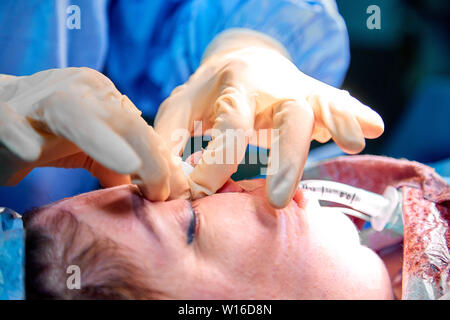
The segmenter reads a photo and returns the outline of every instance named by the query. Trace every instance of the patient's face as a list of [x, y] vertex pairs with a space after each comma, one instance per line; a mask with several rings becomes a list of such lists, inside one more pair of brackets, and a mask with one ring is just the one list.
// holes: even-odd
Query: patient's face
[[264, 180], [237, 182], [229, 181], [220, 193], [194, 201], [178, 200], [154, 203], [145, 200], [133, 184], [92, 192], [58, 202], [45, 208], [39, 215], [39, 221], [45, 222], [45, 218], [64, 210], [72, 212], [78, 220], [91, 226], [98, 235], [109, 237], [132, 252], [136, 263], [147, 270], [149, 287], [162, 294], [161, 298], [190, 299], [283, 299], [372, 299], [391, 298], [391, 284], [383, 263], [375, 253], [359, 244], [358, 233], [352, 222], [343, 214], [329, 213], [321, 209], [316, 202], [304, 198], [299, 190], [292, 202], [283, 210], [273, 210], [265, 199]]

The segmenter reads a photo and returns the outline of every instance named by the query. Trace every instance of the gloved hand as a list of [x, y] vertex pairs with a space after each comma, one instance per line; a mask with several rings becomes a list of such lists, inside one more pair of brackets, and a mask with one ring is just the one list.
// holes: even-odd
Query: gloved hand
[[[194, 121], [202, 121], [202, 130], [215, 129], [211, 140], [200, 161], [189, 177], [192, 196], [196, 198], [213, 193], [221, 187], [236, 170], [245, 153], [246, 142], [237, 146], [229, 143], [225, 137], [227, 129], [241, 130], [270, 128], [278, 129], [279, 136], [271, 142], [271, 150], [268, 171], [275, 173], [267, 176], [267, 190], [269, 202], [275, 207], [284, 207], [293, 196], [303, 171], [309, 149], [311, 138], [324, 143], [331, 138], [347, 153], [358, 153], [365, 147], [364, 138], [375, 138], [381, 135], [384, 129], [383, 121], [377, 113], [351, 96], [345, 91], [337, 89], [303, 74], [290, 60], [282, 45], [271, 38], [256, 32], [239, 29], [224, 32], [215, 39], [206, 50], [202, 63], [198, 69], [186, 83], [176, 88], [160, 107], [155, 122], [155, 130], [164, 137], [173, 153], [179, 155], [183, 150], [189, 136], [188, 134], [177, 140], [181, 128], [192, 134], [194, 130]], [[235, 151], [236, 163], [218, 164], [210, 161], [215, 155]], [[273, 161], [275, 149], [279, 152], [278, 161]]]
[[180, 166], [181, 159], [170, 154], [163, 141], [140, 115], [139, 111], [128, 98], [120, 93], [109, 79], [97, 71], [86, 68], [68, 68], [42, 71], [29, 76], [17, 77], [0, 75], [0, 185], [14, 185], [23, 179], [33, 168], [47, 166], [70, 168], [85, 168], [98, 178], [103, 186], [112, 186], [132, 182], [138, 184], [145, 197], [151, 200], [160, 201], [170, 198], [189, 197], [189, 186]]

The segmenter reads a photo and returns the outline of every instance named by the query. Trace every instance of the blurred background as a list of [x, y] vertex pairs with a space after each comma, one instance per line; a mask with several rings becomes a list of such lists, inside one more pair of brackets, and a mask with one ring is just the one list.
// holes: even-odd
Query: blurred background
[[[387, 155], [395, 157], [403, 157], [425, 163], [434, 163], [450, 158], [450, 47], [449, 43], [450, 17], [450, 0], [360, 0], [356, 1], [338, 0], [337, 4], [348, 28], [351, 50], [351, 60], [349, 69], [342, 87], [350, 92], [356, 97], [379, 112], [385, 122], [385, 133], [377, 140], [368, 140], [364, 153]], [[369, 5], [379, 5], [381, 16], [381, 29], [367, 29], [366, 21], [370, 14], [363, 14]]]

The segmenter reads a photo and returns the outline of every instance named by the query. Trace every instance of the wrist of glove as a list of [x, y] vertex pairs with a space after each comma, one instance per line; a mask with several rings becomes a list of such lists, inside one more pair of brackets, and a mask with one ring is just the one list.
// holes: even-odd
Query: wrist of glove
[[239, 28], [231, 28], [233, 29], [228, 29], [217, 35], [204, 51], [202, 59], [202, 63], [213, 55], [222, 55], [226, 53], [251, 47], [262, 48], [273, 50], [282, 55], [289, 60], [292, 60], [290, 54], [280, 42], [275, 39], [260, 32], [249, 29]]

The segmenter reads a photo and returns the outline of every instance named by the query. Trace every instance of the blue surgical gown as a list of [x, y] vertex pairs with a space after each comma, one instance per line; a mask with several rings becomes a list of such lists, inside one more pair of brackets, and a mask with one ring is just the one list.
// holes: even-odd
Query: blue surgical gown
[[[154, 117], [160, 104], [177, 85], [184, 83], [200, 64], [203, 52], [212, 39], [223, 30], [236, 27], [253, 29], [264, 33], [278, 40], [286, 47], [298, 68], [305, 73], [334, 86], [341, 84], [349, 63], [349, 46], [346, 26], [333, 0], [308, 1], [304, 0], [147, 0], [53, 0], [1, 0], [0, 5], [0, 74], [27, 75], [50, 68], [78, 67], [85, 66], [101, 71], [111, 79], [122, 93], [127, 95], [148, 119]], [[73, 170], [50, 168], [34, 169], [17, 187], [0, 187], [0, 206], [9, 207], [20, 213], [33, 206], [38, 206], [99, 187], [96, 180], [88, 173], [79, 169]], [[80, 29], [67, 27], [67, 20], [74, 16], [70, 5], [79, 6]]]

